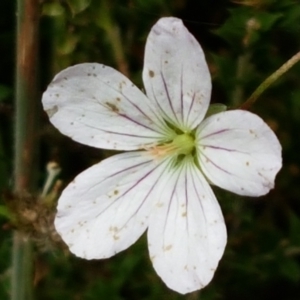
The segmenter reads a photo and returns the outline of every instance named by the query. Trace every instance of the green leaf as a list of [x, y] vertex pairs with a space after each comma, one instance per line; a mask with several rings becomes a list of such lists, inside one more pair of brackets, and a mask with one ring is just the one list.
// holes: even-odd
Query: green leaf
[[281, 261], [280, 266], [280, 270], [283, 275], [290, 280], [294, 282], [298, 282], [300, 278], [300, 270], [299, 265], [294, 259], [288, 258], [282, 258]]
[[299, 24], [300, 16], [300, 7], [299, 5], [295, 5], [291, 3], [288, 7], [283, 7], [283, 10], [284, 18], [281, 19], [279, 26], [283, 27], [284, 29], [294, 33], [298, 34], [300, 29], [300, 22]]
[[98, 18], [95, 19], [95, 24], [106, 31], [109, 31], [112, 26], [111, 13], [111, 9], [106, 1], [101, 1], [101, 2], [97, 8], [97, 12]]
[[283, 17], [283, 13], [270, 13], [262, 11], [258, 11], [251, 8], [245, 7], [241, 7], [229, 10], [231, 15], [221, 28], [220, 28], [214, 32], [225, 39], [232, 47], [243, 46], [255, 43], [260, 39], [260, 33], [269, 31], [273, 27], [276, 21]]
[[2, 216], [8, 219], [12, 219], [10, 218], [12, 217], [10, 212], [8, 208], [6, 206], [2, 205], [0, 205], [0, 216]]
[[205, 117], [206, 118], [210, 116], [218, 113], [223, 112], [227, 110], [227, 106], [223, 104], [219, 103], [215, 103], [210, 105], [206, 114]]
[[218, 29], [214, 31], [216, 34], [223, 38], [233, 46], [237, 47], [242, 45], [242, 41], [246, 34], [247, 21], [249, 21], [253, 15], [251, 9], [250, 9], [246, 7], [241, 7], [234, 9], [230, 9], [229, 11], [231, 15], [230, 16], [224, 24]]
[[59, 16], [64, 14], [64, 9], [62, 5], [58, 2], [53, 2], [55, 3], [47, 3], [43, 4], [42, 9], [42, 15], [54, 17]]
[[67, 2], [72, 12], [73, 16], [74, 16], [79, 13], [83, 11], [90, 5], [91, 1], [92, 0], [67, 0]]
[[278, 20], [283, 17], [283, 14], [279, 13], [272, 13], [272, 14], [265, 12], [260, 12], [260, 13], [255, 15], [255, 19], [257, 20], [259, 28], [257, 29], [260, 31], [266, 32], [270, 30], [273, 27], [277, 20]]
[[78, 41], [78, 36], [72, 35], [71, 34], [65, 38], [65, 40], [60, 43], [58, 47], [58, 50], [61, 55], [66, 55], [72, 53], [77, 45]]

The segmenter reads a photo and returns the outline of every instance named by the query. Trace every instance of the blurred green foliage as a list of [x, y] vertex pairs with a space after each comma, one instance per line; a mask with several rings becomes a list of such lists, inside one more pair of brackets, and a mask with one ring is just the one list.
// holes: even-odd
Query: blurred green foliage
[[[132, 300], [149, 299], [194, 299], [209, 300], [254, 299], [258, 300], [273, 299], [299, 300], [300, 296], [300, 143], [299, 135], [300, 121], [300, 64], [298, 64], [265, 92], [252, 109], [264, 119], [273, 129], [282, 143], [284, 166], [277, 178], [276, 188], [267, 195], [256, 199], [241, 197], [214, 188], [225, 216], [229, 234], [229, 241], [223, 258], [211, 284], [203, 290], [183, 297], [165, 287], [154, 271], [149, 260], [145, 237], [129, 249], [108, 260], [87, 261], [74, 257], [63, 247], [44, 236], [31, 232], [36, 241], [35, 260], [35, 277], [36, 299], [51, 300], [67, 299], [86, 300], [106, 299], [111, 300], [128, 299]], [[56, 72], [75, 63], [94, 61], [112, 66], [129, 76], [135, 84], [142, 87], [141, 75], [145, 41], [150, 28], [160, 17], [171, 15], [182, 18], [185, 24], [201, 43], [205, 51], [213, 79], [212, 102], [225, 104], [230, 108], [240, 106], [260, 83], [300, 49], [300, 6], [297, 0], [247, 0], [243, 1], [181, 0], [172, 1], [156, 0], [43, 0], [41, 6], [40, 91], [44, 90]], [[14, 65], [13, 61], [14, 29], [13, 17], [15, 8], [12, 1], [0, 1], [0, 40], [1, 46], [0, 71], [0, 187], [3, 191], [0, 195], [0, 299], [8, 299], [10, 266], [11, 233], [14, 225], [10, 223], [5, 201], [14, 201], [5, 196], [10, 187], [12, 148]], [[63, 136], [50, 125], [44, 113], [40, 110], [43, 126], [40, 133], [41, 137], [40, 179], [41, 185], [45, 176], [44, 166], [50, 161], [58, 161], [62, 168], [61, 178], [65, 185], [77, 174], [92, 164], [108, 156], [111, 152], [94, 149], [75, 143]]]

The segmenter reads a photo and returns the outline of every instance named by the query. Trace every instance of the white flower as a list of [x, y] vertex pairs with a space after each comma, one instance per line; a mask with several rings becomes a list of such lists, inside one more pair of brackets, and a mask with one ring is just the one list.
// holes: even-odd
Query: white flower
[[137, 151], [115, 155], [93, 166], [76, 177], [63, 192], [59, 200], [58, 211], [55, 222], [56, 229], [75, 255], [88, 259], [108, 258], [132, 245], [147, 229], [150, 257], [156, 271], [169, 288], [183, 294], [202, 288], [211, 281], [226, 244], [226, 229], [220, 207], [208, 182], [240, 195], [257, 196], [266, 194], [274, 185], [274, 179], [281, 166], [281, 147], [274, 133], [258, 116], [246, 111], [237, 110], [218, 113], [204, 119], [209, 105], [211, 89], [211, 79], [202, 49], [178, 18], [162, 18], [154, 25], [147, 39], [143, 77], [146, 95], [121, 74], [112, 68], [97, 63], [85, 63], [68, 68], [57, 75], [43, 96], [43, 104], [53, 124], [64, 134], [81, 143], [99, 148]]

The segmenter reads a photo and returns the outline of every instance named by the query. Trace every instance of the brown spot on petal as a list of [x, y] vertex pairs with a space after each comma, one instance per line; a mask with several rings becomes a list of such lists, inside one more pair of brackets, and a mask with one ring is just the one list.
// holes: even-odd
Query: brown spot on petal
[[115, 233], [119, 232], [119, 229], [118, 228], [114, 226], [110, 226], [109, 229], [110, 232], [114, 232]]
[[165, 251], [169, 251], [173, 246], [171, 244], [166, 246], [165, 246], [163, 250]]
[[154, 71], [150, 70], [149, 71], [149, 75], [152, 79], [155, 75]]
[[250, 129], [250, 131], [249, 129], [250, 134], [254, 135], [255, 139], [257, 136], [257, 135], [255, 131]]
[[114, 104], [108, 102], [104, 103], [114, 112], [117, 112], [118, 114], [119, 110], [118, 107]]

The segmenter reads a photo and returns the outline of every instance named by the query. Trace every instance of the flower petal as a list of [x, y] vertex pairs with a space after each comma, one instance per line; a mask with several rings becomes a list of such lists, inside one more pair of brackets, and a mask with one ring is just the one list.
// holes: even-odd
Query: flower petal
[[59, 73], [54, 79], [43, 96], [42, 102], [45, 110], [48, 114], [52, 123], [64, 134], [81, 143], [92, 146], [102, 148], [124, 150], [129, 150], [142, 148], [146, 145], [156, 143], [158, 139], [161, 139], [167, 127], [164, 126], [161, 119], [154, 114], [152, 105], [147, 97], [124, 76], [112, 68], [100, 64], [92, 63], [84, 63], [66, 69]]
[[156, 211], [154, 211], [150, 218], [148, 233], [149, 249], [151, 260], [156, 271], [168, 287], [178, 292], [183, 294], [197, 290], [202, 288], [209, 283], [213, 276], [216, 268], [225, 248], [227, 238], [226, 229], [221, 211], [218, 203], [210, 187], [199, 170], [196, 167], [192, 161], [183, 164], [181, 169], [163, 176], [164, 180], [160, 185], [160, 196], [156, 204]]
[[275, 177], [282, 165], [281, 158], [281, 147], [277, 138], [273, 132], [263, 120], [257, 116], [247, 111], [236, 110], [220, 113], [212, 116], [204, 120], [197, 130], [196, 137], [198, 141], [198, 158], [200, 166], [205, 175], [212, 183], [220, 187], [241, 195], [254, 196], [259, 196], [268, 193], [274, 186]]
[[169, 17], [160, 19], [153, 27], [148, 37], [146, 45], [143, 78], [147, 95], [157, 106], [164, 118], [184, 131], [188, 131], [196, 127], [203, 119], [209, 105], [211, 90], [211, 77], [205, 59], [204, 54], [199, 44], [182, 23], [182, 21], [176, 18]]
[[115, 155], [91, 167], [76, 177], [63, 192], [59, 200], [58, 211], [55, 221], [55, 226], [58, 232], [74, 254], [85, 259], [107, 258], [127, 248], [139, 238], [148, 226], [148, 218], [153, 205], [152, 192], [166, 165], [165, 162], [154, 161], [145, 151]]

